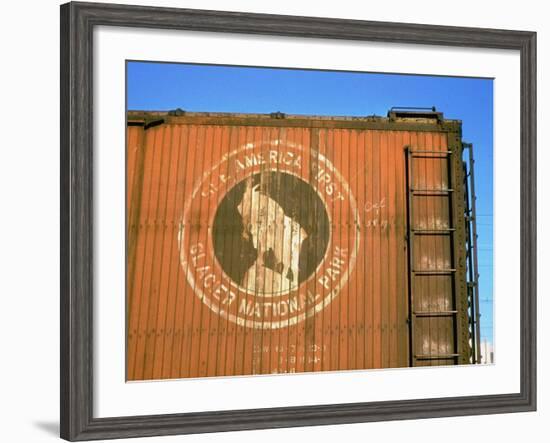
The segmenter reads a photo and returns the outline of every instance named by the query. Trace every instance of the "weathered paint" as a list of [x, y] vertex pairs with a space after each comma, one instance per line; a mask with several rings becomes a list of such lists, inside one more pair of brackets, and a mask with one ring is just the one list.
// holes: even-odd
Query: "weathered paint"
[[[176, 117], [162, 113], [131, 112], [127, 121], [127, 380], [135, 380], [397, 367], [401, 366], [467, 363], [468, 350], [460, 333], [467, 316], [461, 284], [464, 253], [460, 237], [464, 222], [457, 202], [463, 201], [462, 180], [450, 180], [461, 168], [460, 123], [455, 121], [422, 119], [288, 117], [276, 120], [268, 116], [195, 114]], [[412, 158], [412, 175], [407, 152], [418, 150], [436, 152], [454, 151], [448, 158]], [[414, 212], [408, 212], [410, 189], [447, 190], [452, 184], [454, 192], [442, 195], [411, 195]], [[448, 275], [411, 276], [410, 270], [444, 271], [452, 267], [461, 269]], [[457, 229], [445, 235], [410, 235], [409, 228], [426, 230]]]

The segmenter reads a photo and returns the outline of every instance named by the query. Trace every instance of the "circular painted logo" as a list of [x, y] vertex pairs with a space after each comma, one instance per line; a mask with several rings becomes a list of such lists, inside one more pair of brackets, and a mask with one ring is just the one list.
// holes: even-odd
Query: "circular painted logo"
[[330, 162], [315, 150], [304, 150], [302, 146], [277, 140], [248, 144], [224, 156], [201, 176], [185, 206], [179, 232], [180, 260], [189, 284], [198, 297], [217, 314], [242, 326], [265, 329], [275, 329], [295, 324], [322, 310], [338, 295], [353, 269], [359, 245], [359, 221], [355, 201], [346, 182]]

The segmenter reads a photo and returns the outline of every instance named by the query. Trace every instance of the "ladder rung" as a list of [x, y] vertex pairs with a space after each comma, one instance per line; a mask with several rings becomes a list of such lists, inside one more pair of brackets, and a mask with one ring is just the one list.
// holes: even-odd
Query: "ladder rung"
[[411, 150], [411, 156], [415, 158], [446, 158], [453, 153], [451, 152], [453, 151], [429, 151], [431, 150], [423, 151], [415, 151]]
[[447, 275], [456, 272], [456, 269], [437, 269], [433, 270], [412, 270], [411, 272], [416, 274], [419, 275]]
[[444, 196], [449, 194], [450, 193], [454, 192], [454, 189], [415, 189], [413, 188], [409, 191], [411, 191], [413, 195], [428, 195], [426, 196], [435, 195], [442, 195]]
[[443, 153], [450, 154], [453, 152], [450, 150], [424, 150], [410, 149], [410, 152], [413, 154], [422, 153], [420, 154], [428, 153], [445, 154]]
[[416, 235], [438, 235], [449, 234], [455, 231], [457, 229], [453, 228], [449, 228], [447, 229], [412, 229], [411, 232]]
[[413, 312], [414, 315], [418, 317], [438, 317], [451, 316], [455, 315], [459, 312], [455, 310], [450, 310], [452, 311], [417, 311]]
[[446, 359], [455, 358], [460, 356], [460, 354], [456, 354], [454, 353], [452, 354], [420, 354], [414, 355], [415, 359], [423, 360], [427, 360]]

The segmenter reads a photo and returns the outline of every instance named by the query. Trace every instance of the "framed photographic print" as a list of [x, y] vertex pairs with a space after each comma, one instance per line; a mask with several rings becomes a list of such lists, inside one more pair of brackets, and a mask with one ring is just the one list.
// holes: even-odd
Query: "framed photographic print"
[[536, 237], [536, 134], [535, 33], [530, 32], [70, 2], [61, 8], [61, 436], [70, 441], [527, 411], [536, 409]]

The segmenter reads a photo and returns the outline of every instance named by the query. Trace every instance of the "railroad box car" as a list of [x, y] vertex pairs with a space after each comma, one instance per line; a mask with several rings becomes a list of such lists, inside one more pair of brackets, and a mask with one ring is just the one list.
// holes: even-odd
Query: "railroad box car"
[[460, 120], [449, 120], [436, 110], [391, 110], [386, 117], [342, 117], [241, 114], [188, 113], [180, 110], [169, 112], [127, 112], [127, 380], [135, 380], [305, 372], [475, 363], [476, 323], [468, 266], [470, 233], [469, 203]]

